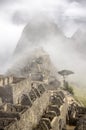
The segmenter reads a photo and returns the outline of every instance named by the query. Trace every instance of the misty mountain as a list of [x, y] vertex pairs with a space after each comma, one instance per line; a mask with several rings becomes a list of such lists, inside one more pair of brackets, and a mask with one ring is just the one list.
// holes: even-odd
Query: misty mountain
[[62, 32], [60, 30], [55, 23], [56, 22], [52, 22], [54, 21], [44, 16], [40, 18], [38, 16], [36, 17], [31, 19], [29, 23], [28, 23], [24, 29], [21, 37], [17, 45], [15, 52], [16, 54], [21, 52], [27, 49], [28, 46], [28, 50], [29, 50], [35, 47], [42, 46], [47, 43], [45, 42], [51, 37], [55, 36], [60, 37], [58, 36], [63, 36]]
[[76, 30], [78, 31], [73, 35], [71, 39], [72, 39], [72, 43], [76, 43], [74, 45], [75, 50], [79, 52], [78, 53], [83, 57], [81, 58], [86, 58], [86, 32], [83, 32], [83, 31], [79, 29], [80, 30]]
[[[49, 50], [51, 45], [52, 51], [54, 51], [53, 46], [55, 49], [57, 45], [57, 50], [61, 44], [62, 47], [61, 43], [64, 43], [62, 42], [67, 41], [67, 39], [63, 34], [58, 27], [53, 21], [53, 20], [50, 19], [45, 17], [42, 17], [39, 19], [35, 17], [36, 18], [31, 19], [31, 20], [28, 24], [24, 29], [20, 39], [17, 45], [13, 55], [12, 60], [11, 67], [10, 65], [11, 71], [9, 72], [17, 74], [18, 72], [18, 74], [22, 73], [23, 70], [22, 69], [26, 67], [27, 69], [27, 65], [28, 67], [30, 63], [31, 64], [34, 59], [35, 56], [36, 58], [42, 56], [43, 59], [44, 57], [44, 55], [49, 55], [47, 54], [52, 55], [54, 54]], [[41, 52], [39, 48], [43, 48], [47, 53], [48, 54], [44, 53], [43, 49]], [[47, 59], [50, 60], [50, 58], [51, 57], [47, 56]], [[45, 61], [46, 64], [49, 61]], [[47, 67], [51, 65], [49, 64], [48, 64]], [[65, 46], [67, 45], [64, 42]]]
[[[41, 70], [48, 72], [50, 71], [52, 73], [57, 72], [57, 70], [66, 69], [72, 70], [76, 75], [76, 77], [72, 78], [71, 77], [71, 81], [77, 82], [81, 84], [82, 84], [83, 81], [85, 84], [85, 66], [86, 64], [84, 60], [82, 60], [81, 55], [79, 49], [77, 49], [77, 47], [79, 44], [77, 40], [79, 37], [77, 36], [70, 38], [65, 37], [53, 20], [45, 17], [35, 17], [31, 19], [24, 29], [21, 36], [19, 41], [14, 52], [9, 68], [8, 73], [11, 74], [19, 76], [27, 76], [32, 72], [39, 72], [39, 68], [41, 67]], [[39, 66], [36, 61], [39, 59], [43, 60], [43, 64], [38, 67]], [[81, 47], [81, 43], [80, 41], [80, 45]], [[43, 50], [41, 49], [39, 48], [43, 48]], [[47, 61], [46, 59], [47, 56]]]
[[[31, 73], [31, 75], [34, 74], [41, 73], [45, 75], [51, 75], [57, 77], [59, 77], [56, 68], [52, 62], [52, 61], [48, 53], [45, 48], [50, 47], [46, 45], [51, 43], [49, 43], [52, 37], [53, 39], [56, 38], [57, 40], [57, 36], [60, 39], [65, 39], [65, 38], [62, 33], [58, 28], [56, 24], [55, 24], [50, 20], [47, 18], [48, 19], [44, 19], [36, 20], [34, 23], [34, 20], [30, 20], [32, 21], [25, 27], [20, 39], [17, 45], [12, 58], [12, 63], [9, 68], [7, 72], [8, 75], [13, 75], [18, 77], [19, 76], [28, 77]], [[52, 45], [54, 45], [53, 42]], [[47, 40], [48, 42], [46, 42]], [[64, 38], [61, 38], [62, 37]]]

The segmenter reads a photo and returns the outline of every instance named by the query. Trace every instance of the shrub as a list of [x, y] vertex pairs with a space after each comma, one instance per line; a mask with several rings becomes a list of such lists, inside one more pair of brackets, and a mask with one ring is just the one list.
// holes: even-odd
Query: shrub
[[72, 87], [70, 86], [69, 86], [68, 82], [65, 81], [64, 84], [64, 89], [73, 95], [74, 95], [74, 92]]

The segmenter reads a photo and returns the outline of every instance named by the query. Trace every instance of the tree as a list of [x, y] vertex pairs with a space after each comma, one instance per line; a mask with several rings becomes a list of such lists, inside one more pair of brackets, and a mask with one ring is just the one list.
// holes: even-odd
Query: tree
[[74, 94], [73, 88], [70, 86], [69, 85], [67, 81], [65, 80], [66, 76], [73, 74], [75, 73], [69, 70], [62, 70], [58, 72], [62, 77], [63, 75], [63, 83], [64, 89], [71, 93], [72, 94]]

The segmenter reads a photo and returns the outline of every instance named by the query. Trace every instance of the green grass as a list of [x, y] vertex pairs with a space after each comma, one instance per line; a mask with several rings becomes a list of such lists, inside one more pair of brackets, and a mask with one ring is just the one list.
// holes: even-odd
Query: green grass
[[86, 105], [86, 88], [83, 88], [73, 87], [74, 89], [74, 93], [75, 99], [82, 103], [85, 107]]

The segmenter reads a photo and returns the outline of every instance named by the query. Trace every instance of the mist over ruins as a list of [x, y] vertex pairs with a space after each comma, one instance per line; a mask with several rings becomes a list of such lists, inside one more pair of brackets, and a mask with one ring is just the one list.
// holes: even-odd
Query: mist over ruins
[[[85, 67], [86, 63], [83, 65], [79, 64], [82, 62], [85, 62], [85, 50], [82, 49], [85, 43], [85, 39], [82, 46], [79, 39], [83, 39], [83, 35], [80, 35], [81, 31], [75, 33], [71, 38], [67, 38], [61, 30], [54, 21], [50, 18], [45, 16], [41, 16], [37, 15], [30, 20], [29, 23], [25, 26], [21, 36], [8, 64], [4, 74], [0, 74], [0, 130], [86, 130], [86, 99], [81, 96], [86, 94], [85, 84], [86, 82], [84, 77], [86, 72]], [[82, 57], [82, 53], [79, 57], [78, 53], [83, 51], [84, 59], [79, 59]], [[79, 42], [78, 51], [75, 51]], [[75, 46], [71, 43], [76, 42]], [[83, 89], [82, 94], [81, 91], [82, 87]], [[81, 66], [82, 72], [80, 69]]]

